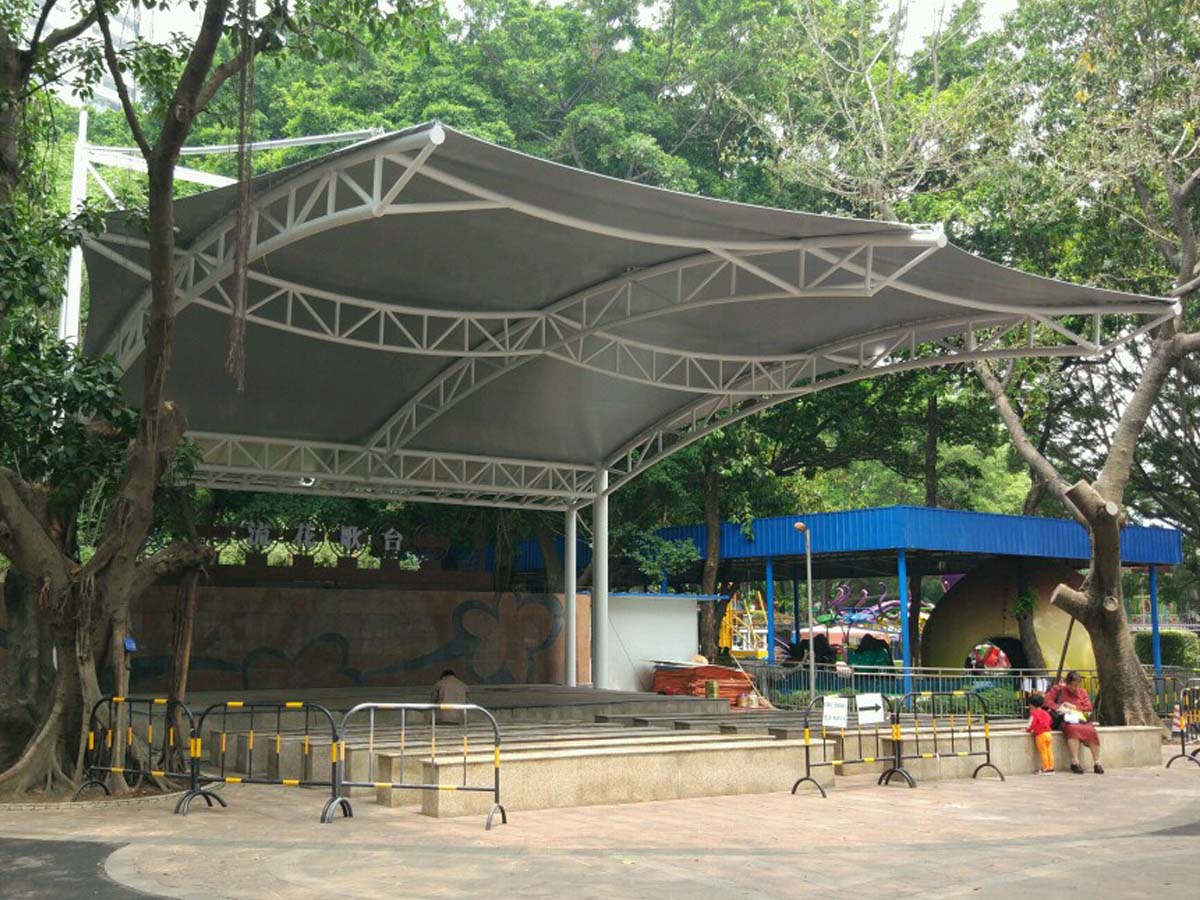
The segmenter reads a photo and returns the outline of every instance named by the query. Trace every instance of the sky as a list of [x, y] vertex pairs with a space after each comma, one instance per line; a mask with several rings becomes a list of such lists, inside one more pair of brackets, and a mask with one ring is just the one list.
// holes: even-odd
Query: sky
[[[900, 46], [906, 52], [911, 52], [919, 47], [924, 38], [935, 31], [940, 17], [955, 5], [945, 0], [908, 0], [909, 11], [908, 20], [908, 27]], [[984, 0], [982, 7], [982, 23], [984, 30], [990, 31], [996, 29], [1000, 26], [1003, 16], [1015, 9], [1017, 5], [1017, 0]], [[903, 0], [894, 0], [893, 7]]]
[[[917, 49], [925, 37], [934, 32], [943, 13], [955, 4], [951, 0], [889, 0], [894, 8], [903, 2], [908, 2], [909, 12], [908, 26], [902, 42], [902, 49], [907, 52]], [[163, 36], [175, 31], [194, 31], [199, 16], [185, 3], [180, 3], [173, 9], [165, 12], [155, 13], [152, 27], [155, 34]], [[985, 29], [992, 30], [999, 26], [1004, 15], [1017, 7], [1017, 0], [983, 0], [983, 24]], [[462, 8], [461, 0], [443, 0], [452, 13]]]

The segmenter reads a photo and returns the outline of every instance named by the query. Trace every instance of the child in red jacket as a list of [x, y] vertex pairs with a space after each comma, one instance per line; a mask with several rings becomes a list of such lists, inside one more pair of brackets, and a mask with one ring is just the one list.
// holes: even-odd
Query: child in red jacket
[[1054, 774], [1054, 762], [1052, 746], [1052, 721], [1050, 715], [1044, 708], [1044, 696], [1039, 693], [1031, 693], [1028, 698], [1028, 703], [1030, 710], [1030, 720], [1026, 731], [1034, 735], [1035, 743], [1041, 762], [1041, 769], [1037, 774]]

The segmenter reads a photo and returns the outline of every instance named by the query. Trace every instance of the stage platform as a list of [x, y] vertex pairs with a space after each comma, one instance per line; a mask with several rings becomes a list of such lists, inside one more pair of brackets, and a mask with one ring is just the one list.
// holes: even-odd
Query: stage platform
[[[492, 795], [461, 790], [469, 784], [490, 786], [493, 766], [503, 760], [503, 800], [509, 811], [787, 790], [804, 773], [806, 756], [826, 763], [810, 773], [827, 790], [837, 777], [873, 774], [887, 765], [893, 751], [889, 726], [859, 730], [853, 720], [844, 732], [805, 734], [803, 711], [734, 709], [725, 701], [553, 685], [471, 686], [469, 699], [497, 717], [502, 749], [496, 756], [491, 727], [482, 716], [471, 717], [466, 725], [432, 725], [426, 712], [355, 717], [341, 733], [345, 779], [355, 784], [343, 790], [354, 801], [413, 808], [434, 817], [487, 813]], [[326, 778], [331, 749], [329, 729], [298, 708], [249, 719], [247, 708], [225, 715], [216, 710], [203, 724], [204, 772], [224, 780], [283, 779], [284, 785]], [[900, 725], [904, 750], [918, 780], [968, 777], [979, 763], [985, 731], [977, 724], [968, 732], [963, 721], [940, 732], [905, 715]], [[207, 706], [232, 701], [297, 701], [325, 706], [340, 726], [343, 713], [359, 703], [428, 702], [429, 687], [352, 687], [245, 692], [232, 697], [214, 693], [194, 693], [188, 700], [198, 716]], [[1157, 729], [1104, 729], [1106, 765], [1142, 765], [1159, 751]], [[1032, 771], [1033, 744], [1019, 722], [997, 722], [990, 738], [996, 761], [1008, 772]], [[438, 785], [438, 790], [395, 789], [399, 785]], [[253, 754], [255, 730], [260, 748]]]
[[[553, 685], [522, 684], [518, 685], [474, 685], [469, 688], [469, 701], [486, 709], [500, 722], [533, 722], [592, 721], [598, 716], [697, 716], [729, 712], [728, 701], [678, 696]], [[321, 704], [334, 713], [336, 718], [356, 704], [368, 702], [429, 702], [431, 686], [382, 687], [365, 686], [338, 688], [305, 688], [240, 691], [233, 695], [223, 692], [193, 692], [188, 695], [189, 706], [198, 714], [207, 707], [233, 699], [246, 702], [287, 700]]]

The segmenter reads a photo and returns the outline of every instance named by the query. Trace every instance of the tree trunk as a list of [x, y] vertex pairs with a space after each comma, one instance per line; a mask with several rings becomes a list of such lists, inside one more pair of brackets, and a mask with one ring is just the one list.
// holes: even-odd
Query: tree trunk
[[1031, 483], [1022, 506], [1022, 515], [1031, 516], [1036, 514], [1046, 492], [1046, 482], [1031, 468], [1030, 473]]
[[184, 738], [189, 732], [185, 718], [179, 705], [185, 702], [186, 696], [201, 571], [193, 569], [182, 575], [173, 615], [171, 669], [167, 696], [172, 705], [170, 716], [178, 739], [171, 744], [167, 735], [163, 736], [162, 756], [165, 762], [163, 768], [168, 771], [183, 771], [183, 759], [182, 752]]
[[938, 503], [938, 457], [941, 423], [936, 394], [931, 394], [927, 400], [926, 417], [927, 427], [924, 454], [925, 507], [936, 507]]
[[[20, 64], [19, 51], [4, 27], [0, 24], [0, 207], [5, 207], [10, 201], [20, 179], [20, 166], [19, 151], [22, 105], [18, 98], [25, 90], [20, 76]], [[0, 305], [0, 320], [5, 310]]]
[[10, 569], [3, 582], [3, 599], [8, 627], [7, 656], [0, 686], [0, 771], [16, 759], [22, 748], [35, 731], [39, 720], [38, 711], [47, 709], [53, 692], [55, 677], [52, 658], [53, 642], [46, 616], [38, 616], [37, 593], [19, 572]]
[[[708, 595], [717, 594], [717, 579], [719, 566], [720, 546], [719, 481], [718, 472], [706, 462], [703, 469], [702, 480], [704, 519], [706, 530], [706, 547], [702, 573], [701, 592]], [[700, 606], [700, 652], [711, 662], [717, 657], [719, 650], [718, 644], [720, 621], [717, 617], [716, 603], [702, 602]]]
[[549, 593], [561, 593], [564, 589], [564, 581], [565, 571], [562, 556], [558, 551], [554, 531], [549, 528], [543, 517], [539, 516], [536, 523], [538, 544], [543, 558], [546, 584], [546, 588]]
[[515, 552], [510, 515], [503, 509], [496, 509], [496, 524], [493, 557], [493, 591], [499, 594], [510, 589], [513, 575]]
[[1143, 671], [1135, 652], [1124, 609], [1121, 579], [1120, 530], [1123, 517], [1120, 506], [1111, 500], [1106, 500], [1096, 487], [1081, 481], [1067, 490], [1068, 498], [1091, 522], [1091, 567], [1080, 592], [1060, 584], [1051, 601], [1077, 618], [1086, 629], [1092, 642], [1102, 694], [1100, 714], [1104, 725], [1160, 725], [1149, 680]]
[[1025, 654], [1027, 666], [1032, 669], [1045, 669], [1046, 665], [1036, 633], [1034, 626], [1032, 613], [1023, 609], [1017, 613], [1019, 636]]
[[1171, 369], [1200, 339], [1165, 328], [1154, 340], [1153, 348], [1138, 383], [1120, 417], [1100, 474], [1093, 484], [1082, 480], [1069, 487], [1056, 469], [1030, 440], [1000, 381], [986, 363], [977, 363], [976, 370], [1021, 456], [1054, 495], [1062, 500], [1074, 517], [1087, 529], [1091, 540], [1091, 566], [1081, 590], [1060, 584], [1051, 599], [1086, 628], [1092, 643], [1103, 696], [1101, 713], [1106, 724], [1162, 725], [1155, 712], [1152, 688], [1136, 657], [1125, 614], [1121, 582], [1120, 528], [1123, 520], [1122, 503], [1139, 437]]
[[56, 672], [52, 701], [34, 734], [28, 741], [15, 763], [0, 774], [0, 796], [19, 795], [40, 787], [50, 790], [56, 785], [70, 785], [70, 779], [63, 773], [61, 762], [63, 757], [65, 728], [72, 700], [76, 694], [78, 684], [77, 669], [68, 663], [70, 659], [69, 646], [59, 643], [58, 654], [61, 663]]
[[1022, 569], [1018, 563], [1017, 599], [1015, 605], [1015, 615], [1018, 625], [1019, 637], [1025, 657], [1027, 668], [1042, 670], [1047, 667], [1036, 632], [1033, 619], [1036, 600], [1027, 604], [1026, 596], [1030, 590]]

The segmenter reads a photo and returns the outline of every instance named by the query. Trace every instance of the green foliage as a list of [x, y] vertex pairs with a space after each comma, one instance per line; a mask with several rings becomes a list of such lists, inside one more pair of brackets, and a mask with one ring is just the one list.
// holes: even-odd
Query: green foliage
[[1019, 618], [1025, 615], [1030, 615], [1035, 611], [1037, 600], [1037, 594], [1031, 589], [1027, 587], [1023, 589], [1015, 600], [1012, 607], [1012, 616]]
[[[1162, 665], [1192, 669], [1200, 668], [1200, 637], [1190, 631], [1170, 629], [1160, 631], [1162, 658]], [[1135, 649], [1139, 660], [1144, 664], [1153, 664], [1152, 636], [1150, 632], [1136, 632], [1134, 636]]]
[[640, 572], [653, 584], [657, 583], [660, 579], [686, 571], [701, 559], [700, 554], [691, 540], [668, 540], [654, 534], [640, 534], [632, 543], [629, 554], [637, 564]]
[[76, 499], [119, 468], [126, 444], [136, 429], [136, 412], [124, 403], [120, 386], [120, 370], [110, 358], [90, 359], [56, 337], [34, 316], [25, 312], [12, 318], [0, 354], [4, 376], [0, 386], [0, 463], [15, 470], [26, 482], [48, 484], [61, 501]]

